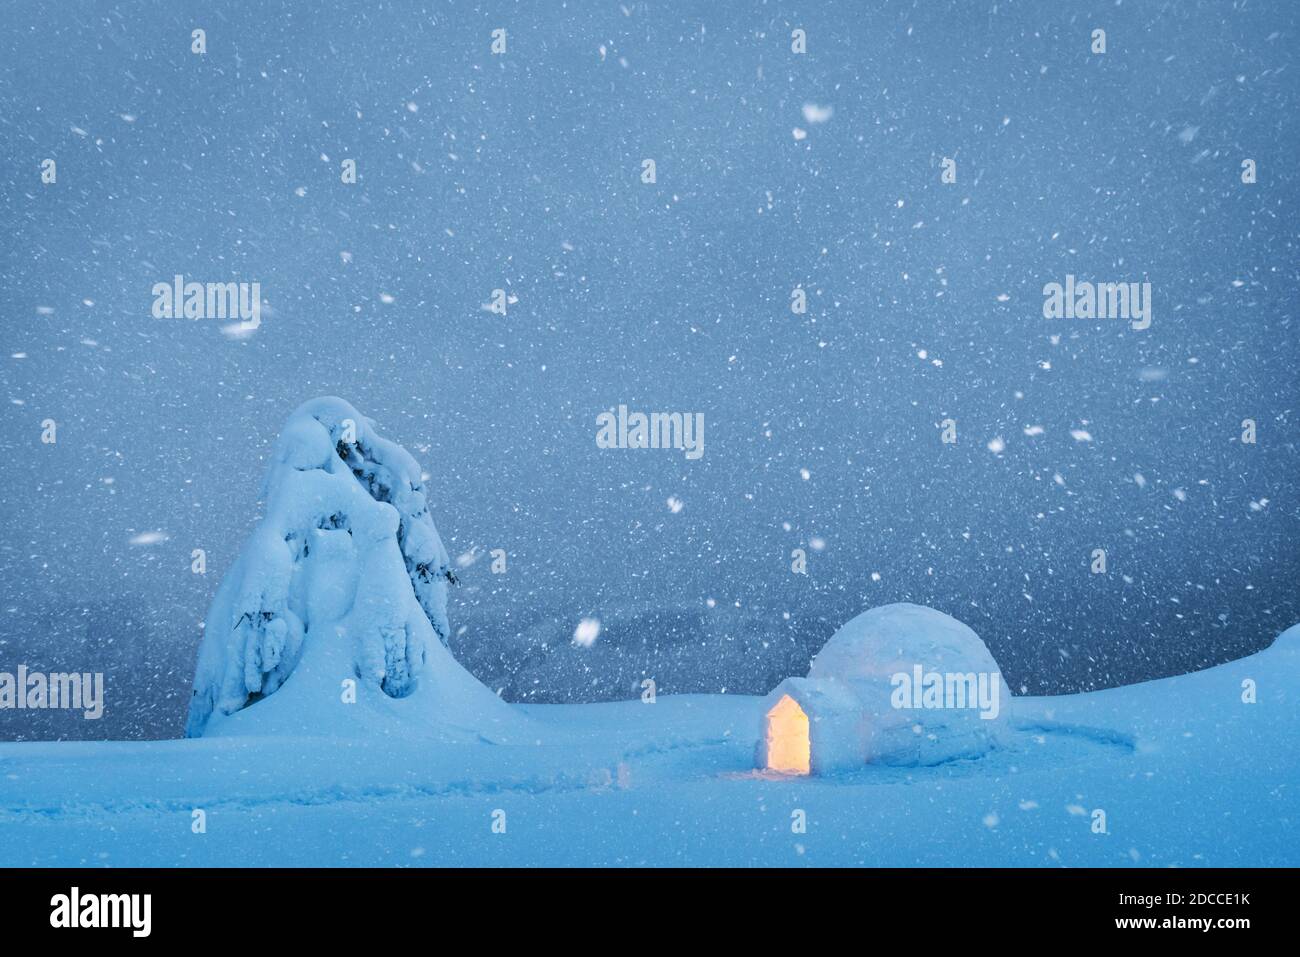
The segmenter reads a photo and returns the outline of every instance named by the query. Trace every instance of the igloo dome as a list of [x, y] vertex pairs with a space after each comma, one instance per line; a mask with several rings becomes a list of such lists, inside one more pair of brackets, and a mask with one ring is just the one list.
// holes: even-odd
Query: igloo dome
[[809, 672], [809, 678], [832, 678], [847, 682], [887, 680], [900, 671], [910, 671], [918, 661], [928, 670], [943, 672], [997, 672], [998, 665], [984, 643], [970, 627], [950, 616], [931, 608], [908, 603], [896, 603], [873, 608], [853, 618], [839, 629], [815, 657]]

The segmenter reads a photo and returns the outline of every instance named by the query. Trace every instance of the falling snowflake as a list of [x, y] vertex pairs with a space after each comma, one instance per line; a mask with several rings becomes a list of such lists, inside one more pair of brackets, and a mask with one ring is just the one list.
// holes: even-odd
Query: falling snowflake
[[588, 618], [583, 618], [576, 627], [573, 636], [573, 644], [587, 649], [594, 644], [601, 632], [601, 624], [598, 619]]

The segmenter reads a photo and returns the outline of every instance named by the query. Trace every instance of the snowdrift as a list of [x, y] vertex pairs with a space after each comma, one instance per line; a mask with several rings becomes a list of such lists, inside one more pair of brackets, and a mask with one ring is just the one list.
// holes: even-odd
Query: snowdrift
[[362, 733], [433, 734], [443, 738], [502, 737], [526, 722], [478, 682], [455, 661], [447, 647], [446, 595], [451, 576], [447, 554], [430, 516], [417, 463], [402, 447], [381, 437], [372, 422], [340, 398], [311, 399], [292, 414], [276, 444], [263, 491], [267, 512], [220, 586], [207, 617], [186, 730], [187, 737], [240, 734], [343, 735]]

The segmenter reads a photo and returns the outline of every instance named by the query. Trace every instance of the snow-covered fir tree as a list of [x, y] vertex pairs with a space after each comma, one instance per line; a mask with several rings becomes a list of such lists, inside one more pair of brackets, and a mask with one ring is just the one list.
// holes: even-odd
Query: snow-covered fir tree
[[[453, 578], [446, 550], [431, 519], [418, 464], [401, 446], [381, 437], [373, 423], [342, 399], [327, 397], [307, 401], [291, 416], [275, 446], [263, 491], [267, 511], [221, 584], [206, 620], [186, 730], [190, 738], [208, 734], [221, 717], [236, 715], [265, 700], [252, 727], [316, 733], [327, 726], [339, 731], [377, 717], [432, 722], [453, 712], [460, 727], [471, 726], [466, 710], [498, 726], [514, 717], [513, 712], [457, 664], [448, 650], [447, 589]], [[285, 701], [283, 687], [293, 678], [294, 701]], [[410, 698], [412, 706], [393, 710], [393, 703]]]

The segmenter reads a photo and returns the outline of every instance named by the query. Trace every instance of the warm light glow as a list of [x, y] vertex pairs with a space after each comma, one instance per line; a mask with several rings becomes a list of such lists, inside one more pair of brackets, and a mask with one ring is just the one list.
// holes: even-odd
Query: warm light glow
[[806, 714], [789, 695], [785, 695], [767, 714], [767, 769], [788, 773], [808, 774], [810, 770], [810, 753], [809, 720]]

